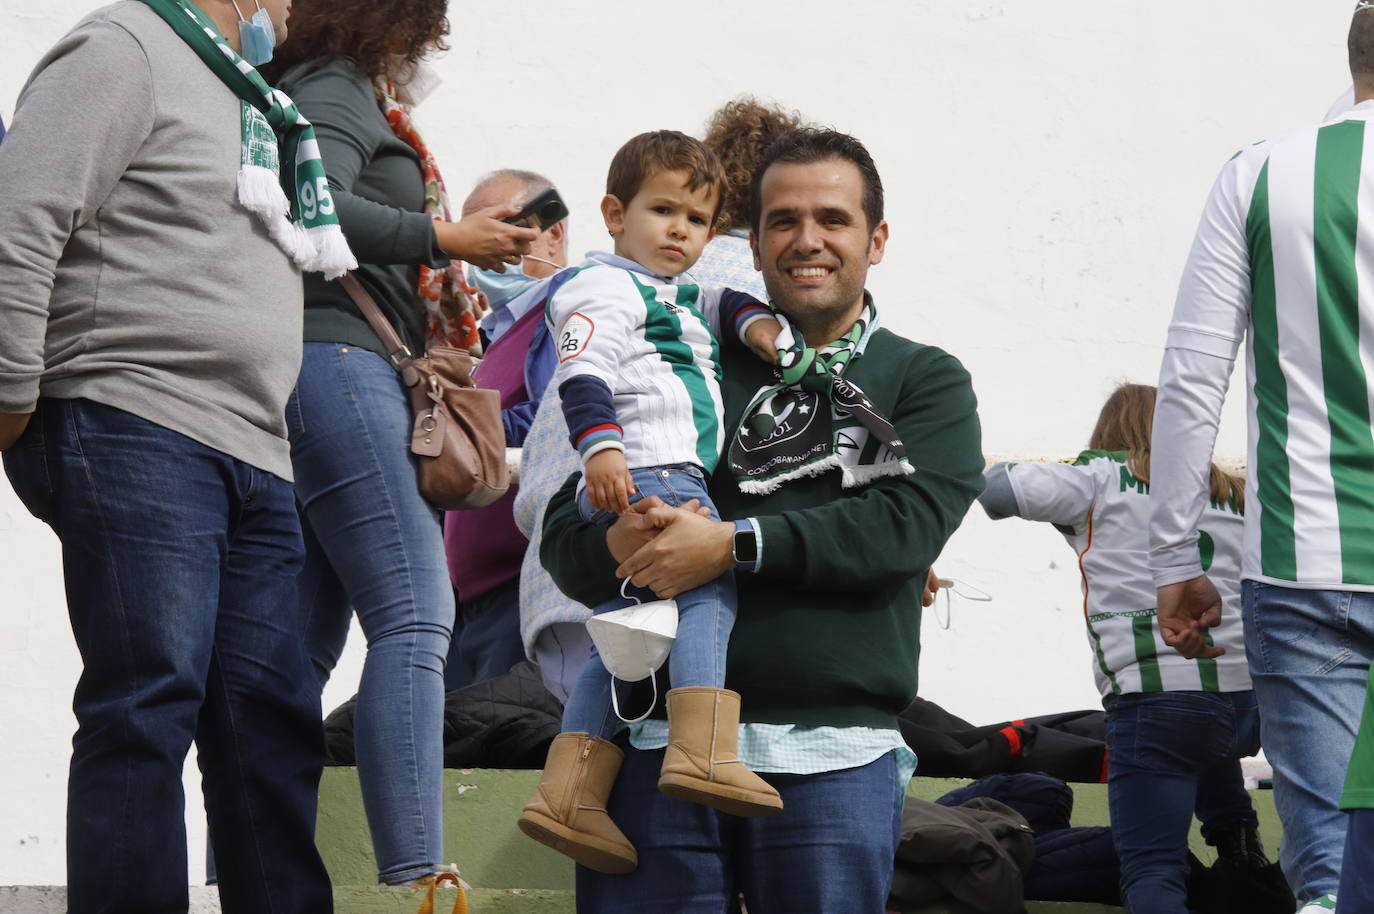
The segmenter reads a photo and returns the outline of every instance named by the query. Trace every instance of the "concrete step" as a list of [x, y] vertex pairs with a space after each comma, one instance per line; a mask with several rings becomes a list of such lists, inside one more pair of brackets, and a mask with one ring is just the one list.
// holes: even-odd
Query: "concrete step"
[[[573, 865], [566, 858], [526, 838], [514, 825], [519, 811], [538, 783], [538, 771], [446, 769], [445, 774], [445, 843], [448, 859], [456, 861], [469, 885], [482, 886], [469, 892], [471, 914], [574, 914]], [[335, 887], [335, 914], [412, 914], [423, 896], [414, 890], [377, 887], [375, 866], [355, 768], [327, 768], [321, 783], [317, 840]], [[65, 914], [65, 887], [0, 886], [0, 912], [7, 914]], [[1109, 825], [1105, 785], [1074, 785], [1075, 803], [1071, 824], [1078, 826]], [[1280, 831], [1270, 791], [1252, 792], [1266, 846], [1272, 854], [1278, 847]], [[1028, 914], [1120, 914], [1120, 908], [1099, 905], [1028, 902]], [[963, 780], [916, 778], [907, 793], [931, 800], [968, 782]], [[216, 889], [196, 885], [191, 890], [190, 914], [220, 914]], [[953, 902], [935, 904], [901, 914], [982, 914]], [[1207, 864], [1216, 856], [1202, 841], [1195, 826], [1191, 841], [1194, 852]], [[456, 892], [444, 888], [436, 894], [436, 914], [450, 912]]]
[[[576, 914], [572, 891], [538, 890], [493, 890], [473, 889], [468, 892], [470, 914]], [[415, 914], [423, 895], [416, 891], [369, 886], [365, 887], [337, 887], [334, 892], [335, 914]], [[66, 914], [66, 888], [51, 886], [0, 886], [0, 912], [7, 914]], [[1032, 902], [1027, 904], [1028, 914], [1120, 914], [1121, 908], [1093, 905]], [[221, 914], [217, 891], [212, 887], [193, 886], [189, 914]], [[903, 914], [982, 914], [962, 905], [936, 904]], [[447, 914], [452, 910], [456, 894], [452, 889], [441, 889], [436, 894], [435, 914]]]
[[[525, 896], [510, 896], [550, 906], [529, 910], [572, 911], [573, 868], [570, 861], [521, 835], [515, 824], [517, 814], [537, 784], [539, 771], [451, 769], [445, 771], [445, 844], [447, 857], [457, 863], [467, 883], [492, 889], [518, 889], [530, 892]], [[369, 886], [377, 877], [354, 768], [327, 768], [321, 786], [318, 844], [336, 885]], [[1104, 826], [1109, 824], [1105, 785], [1076, 784], [1072, 826]], [[1272, 856], [1278, 846], [1280, 830], [1270, 791], [1254, 791], [1252, 797], [1260, 818], [1262, 836]], [[915, 778], [907, 793], [930, 801], [969, 782], [958, 779]], [[1033, 902], [1026, 905], [1031, 914], [1093, 914], [1121, 909], [1092, 905]], [[1194, 853], [1207, 864], [1214, 862], [1215, 854], [1202, 840], [1195, 823], [1190, 843]], [[348, 895], [349, 899], [365, 897], [364, 904], [400, 904], [393, 890], [375, 889], [373, 896]], [[903, 914], [978, 914], [960, 905], [939, 905]], [[504, 911], [505, 896], [490, 896], [479, 908], [474, 898], [473, 911]], [[340, 907], [341, 914], [349, 914], [362, 908]]]

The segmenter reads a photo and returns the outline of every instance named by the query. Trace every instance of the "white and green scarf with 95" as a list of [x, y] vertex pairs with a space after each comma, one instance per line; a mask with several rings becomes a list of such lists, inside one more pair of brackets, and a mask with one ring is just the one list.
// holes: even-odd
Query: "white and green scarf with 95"
[[187, 0], [144, 0], [241, 100], [241, 162], [237, 185], [238, 202], [262, 221], [270, 235], [302, 271], [320, 271], [330, 280], [357, 266], [341, 230], [312, 127], [285, 94], [268, 86], [259, 73], [236, 53], [205, 13]]

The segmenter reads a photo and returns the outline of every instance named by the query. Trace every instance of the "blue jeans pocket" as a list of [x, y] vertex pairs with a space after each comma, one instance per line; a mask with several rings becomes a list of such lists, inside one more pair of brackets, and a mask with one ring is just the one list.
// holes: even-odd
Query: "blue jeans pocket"
[[1310, 675], [1327, 673], [1351, 657], [1352, 649], [1349, 628], [1351, 594], [1347, 592], [1288, 588], [1246, 581], [1243, 618], [1251, 663], [1265, 673]]
[[1109, 741], [1114, 759], [1140, 769], [1164, 773], [1198, 772], [1228, 757], [1235, 742], [1235, 722], [1229, 706], [1219, 702], [1213, 705], [1205, 698], [1166, 693], [1141, 694], [1138, 701], [1119, 701], [1111, 707], [1109, 725]]
[[45, 436], [43, 430], [43, 407], [41, 402], [21, 437], [3, 456], [5, 472], [17, 497], [27, 510], [36, 518], [51, 525], [53, 521], [54, 492], [48, 468]]

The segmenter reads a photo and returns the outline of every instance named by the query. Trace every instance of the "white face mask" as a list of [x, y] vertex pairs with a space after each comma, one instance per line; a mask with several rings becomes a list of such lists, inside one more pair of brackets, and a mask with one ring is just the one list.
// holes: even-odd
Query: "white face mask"
[[418, 106], [442, 84], [443, 80], [436, 67], [424, 60], [405, 66], [392, 76], [397, 92], [397, 100], [410, 108]]
[[[677, 603], [672, 599], [654, 601], [596, 615], [587, 620], [586, 627], [603, 663], [614, 679], [633, 682], [651, 678], [667, 659], [675, 639], [678, 620]], [[629, 720], [620, 713], [613, 681], [612, 686], [612, 700], [616, 714], [627, 722], [634, 723], [647, 717], [657, 700], [656, 686], [653, 701], [642, 716]]]

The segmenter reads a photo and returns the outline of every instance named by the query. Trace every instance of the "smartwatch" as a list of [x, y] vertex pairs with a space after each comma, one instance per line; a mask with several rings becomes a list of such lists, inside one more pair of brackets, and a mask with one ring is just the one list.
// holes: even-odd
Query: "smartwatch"
[[758, 542], [756, 530], [752, 524], [747, 521], [737, 521], [732, 546], [732, 556], [737, 566], [745, 566], [752, 570], [758, 561]]

